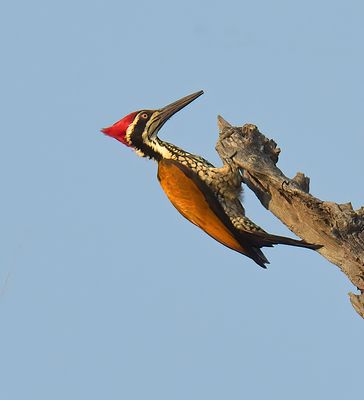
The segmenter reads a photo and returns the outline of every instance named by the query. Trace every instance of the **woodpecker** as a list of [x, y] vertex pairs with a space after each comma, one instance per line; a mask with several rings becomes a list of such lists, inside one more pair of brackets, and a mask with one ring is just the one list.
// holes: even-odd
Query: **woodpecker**
[[229, 248], [247, 256], [264, 269], [269, 262], [261, 250], [262, 247], [271, 247], [277, 244], [282, 244], [302, 247], [316, 250], [322, 246], [281, 236], [269, 234], [245, 216], [245, 210], [240, 200], [242, 178], [237, 166], [226, 164], [222, 168], [217, 168], [202, 157], [190, 153], [170, 143], [163, 141], [158, 137], [158, 133], [169, 118], [203, 94], [202, 90], [180, 99], [162, 108], [154, 110], [144, 109], [130, 113], [111, 126], [100, 130], [105, 134], [116, 139], [125, 145], [132, 148], [139, 156], [155, 160], [158, 164], [158, 179], [163, 190], [175, 208], [188, 220], [200, 228], [213, 238]]

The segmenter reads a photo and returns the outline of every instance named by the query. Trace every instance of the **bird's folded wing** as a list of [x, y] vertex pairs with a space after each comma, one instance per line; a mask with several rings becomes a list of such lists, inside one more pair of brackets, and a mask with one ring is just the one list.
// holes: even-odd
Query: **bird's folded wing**
[[187, 219], [199, 227], [216, 240], [230, 248], [244, 254], [248, 254], [249, 250], [245, 248], [239, 242], [235, 236], [236, 232], [234, 227], [210, 188], [202, 181], [196, 173], [177, 161], [171, 160], [161, 160], [158, 165], [158, 178], [163, 189], [169, 199], [178, 211]]

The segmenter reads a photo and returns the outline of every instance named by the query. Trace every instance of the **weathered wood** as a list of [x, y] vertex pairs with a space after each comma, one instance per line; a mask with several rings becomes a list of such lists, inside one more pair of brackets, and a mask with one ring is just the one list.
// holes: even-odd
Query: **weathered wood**
[[364, 318], [364, 207], [355, 211], [350, 203], [344, 204], [337, 204], [333, 202], [323, 201], [309, 194], [309, 178], [300, 172], [292, 179], [286, 177], [276, 165], [280, 151], [275, 142], [266, 138], [255, 125], [247, 124], [242, 127], [233, 127], [219, 115], [218, 122], [220, 133], [216, 149], [224, 163], [234, 163], [240, 167], [244, 182], [256, 195], [264, 207], [271, 211], [278, 218], [294, 233], [306, 241], [324, 245], [318, 251], [321, 255], [341, 269], [358, 289], [360, 294], [349, 293], [351, 302], [356, 311]]

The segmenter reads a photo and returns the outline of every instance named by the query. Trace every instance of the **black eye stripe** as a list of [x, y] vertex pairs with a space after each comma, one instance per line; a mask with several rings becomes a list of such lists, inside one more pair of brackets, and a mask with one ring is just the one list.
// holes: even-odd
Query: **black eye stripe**
[[148, 123], [149, 118], [148, 118], [144, 119], [142, 117], [143, 114], [147, 114], [148, 116], [149, 117], [148, 113], [144, 112], [140, 114], [137, 122], [130, 137], [132, 143], [137, 147], [139, 147], [142, 142], [142, 135], [146, 127], [147, 121]]

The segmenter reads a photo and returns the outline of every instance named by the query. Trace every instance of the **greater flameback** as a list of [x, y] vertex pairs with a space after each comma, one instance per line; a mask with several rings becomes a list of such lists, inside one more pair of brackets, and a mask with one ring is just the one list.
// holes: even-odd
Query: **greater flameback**
[[183, 216], [222, 244], [253, 259], [261, 267], [266, 268], [265, 264], [270, 263], [261, 250], [262, 247], [271, 247], [277, 244], [283, 244], [315, 249], [321, 246], [285, 237], [268, 234], [245, 216], [245, 211], [240, 201], [241, 189], [241, 175], [237, 166], [225, 164], [222, 168], [215, 168], [210, 162], [199, 156], [190, 153], [170, 143], [163, 141], [157, 136], [159, 131], [168, 119], [201, 95], [204, 91], [199, 91], [174, 102], [162, 108], [155, 110], [144, 109], [130, 113], [110, 127], [102, 129], [103, 133], [116, 139], [133, 149], [138, 155], [155, 160], [158, 164], [158, 178], [162, 188], [173, 205]]

